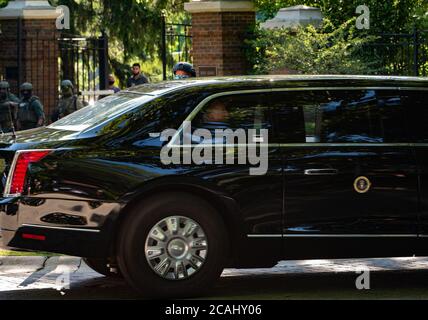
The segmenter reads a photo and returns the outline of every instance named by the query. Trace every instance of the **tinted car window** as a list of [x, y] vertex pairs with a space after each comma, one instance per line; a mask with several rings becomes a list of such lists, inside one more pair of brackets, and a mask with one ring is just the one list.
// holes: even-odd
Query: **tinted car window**
[[308, 142], [313, 143], [383, 143], [404, 142], [408, 141], [407, 132], [407, 124], [405, 108], [398, 92], [389, 90], [337, 90], [335, 91], [320, 91], [288, 92], [278, 93], [275, 98], [275, 119], [280, 122], [276, 127], [279, 129], [278, 138], [282, 143]]
[[263, 129], [267, 129], [270, 135], [272, 131], [272, 125], [269, 102], [265, 94], [250, 94], [248, 95], [234, 95], [215, 99], [207, 103], [192, 121], [192, 133], [193, 131], [192, 143], [199, 143], [203, 141], [206, 143], [225, 143], [226, 139], [220, 139], [221, 141], [212, 140], [208, 141], [197, 135], [196, 130], [200, 129], [204, 129], [208, 130], [214, 139], [216, 130], [223, 130], [230, 129], [234, 131], [238, 129], [244, 129], [248, 134], [248, 130], [253, 129], [258, 130]]
[[409, 131], [411, 134], [411, 142], [417, 142], [424, 143], [428, 142], [428, 91], [403, 91], [402, 94], [402, 101], [406, 108], [407, 113], [409, 117]]
[[96, 125], [100, 124], [134, 108], [136, 108], [155, 98], [153, 96], [143, 95], [127, 92], [121, 92], [121, 93], [107, 97], [96, 102], [94, 105], [83, 108], [57, 121], [49, 126], [53, 128], [70, 130], [75, 131], [81, 131]]
[[402, 142], [407, 140], [406, 121], [405, 122], [406, 113], [398, 91], [354, 90], [356, 91], [329, 91], [329, 101], [321, 106], [322, 115], [321, 142], [382, 143]]
[[169, 97], [158, 97], [150, 102], [141, 106], [132, 113], [131, 117], [124, 117], [124, 124], [118, 121], [114, 128], [109, 129], [115, 133], [120, 128], [120, 133], [109, 143], [130, 147], [160, 147], [165, 143], [160, 139], [159, 135], [163, 130], [170, 129], [178, 129], [185, 119], [196, 106], [206, 95], [206, 93], [198, 93], [196, 94], [180, 94]]
[[270, 103], [272, 107], [275, 131], [273, 142], [282, 143], [295, 143], [318, 142], [319, 138], [316, 134], [315, 129], [320, 127], [316, 125], [319, 119], [320, 105], [327, 100], [327, 93], [307, 91], [305, 92], [279, 92], [270, 94]]

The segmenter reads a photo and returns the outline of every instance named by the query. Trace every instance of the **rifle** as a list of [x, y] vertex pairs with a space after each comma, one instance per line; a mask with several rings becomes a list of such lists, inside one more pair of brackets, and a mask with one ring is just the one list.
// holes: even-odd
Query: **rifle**
[[[11, 111], [12, 107], [16, 109], [18, 105], [19, 104], [9, 101], [1, 103], [1, 104], [3, 107], [7, 107], [8, 120], [11, 126], [13, 135], [15, 138], [15, 131], [14, 118]], [[2, 127], [1, 129], [2, 133], [5, 133]]]
[[[16, 110], [18, 106], [18, 103], [13, 102], [9, 102], [8, 105], [8, 113], [10, 122], [12, 129], [12, 134], [15, 139], [16, 137], [16, 132], [15, 127], [14, 118], [16, 118], [17, 112]], [[13, 107], [14, 109], [14, 113], [15, 117], [13, 117], [11, 109]]]

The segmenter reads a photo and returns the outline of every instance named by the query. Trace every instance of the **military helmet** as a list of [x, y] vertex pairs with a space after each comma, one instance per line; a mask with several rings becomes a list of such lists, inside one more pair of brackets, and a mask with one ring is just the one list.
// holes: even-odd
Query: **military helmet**
[[5, 81], [0, 81], [0, 89], [10, 89], [10, 87], [9, 82]]
[[29, 91], [33, 90], [33, 87], [31, 83], [25, 82], [27, 83], [23, 83], [20, 87], [20, 90], [23, 91]]
[[73, 88], [74, 87], [71, 81], [69, 80], [63, 80], [61, 83], [61, 87], [69, 87]]
[[194, 68], [193, 65], [187, 62], [178, 62], [173, 68], [173, 70], [174, 76], [178, 70], [181, 70], [188, 73], [193, 77], [196, 77], [196, 73]]

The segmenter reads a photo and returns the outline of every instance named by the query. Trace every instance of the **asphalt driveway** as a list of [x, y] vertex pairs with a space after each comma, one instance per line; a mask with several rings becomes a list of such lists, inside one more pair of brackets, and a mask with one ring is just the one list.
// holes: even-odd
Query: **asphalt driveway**
[[[204, 299], [428, 299], [428, 258], [358, 259], [346, 260], [318, 260], [282, 261], [276, 267], [268, 269], [248, 269], [242, 270], [226, 269], [216, 286]], [[91, 270], [80, 258], [65, 256], [41, 257], [0, 257], [0, 300], [33, 299], [139, 299], [138, 295], [120, 279], [109, 279]], [[356, 272], [367, 271], [368, 278], [364, 279], [365, 286], [371, 288], [358, 290], [356, 286], [357, 277], [362, 275]]]

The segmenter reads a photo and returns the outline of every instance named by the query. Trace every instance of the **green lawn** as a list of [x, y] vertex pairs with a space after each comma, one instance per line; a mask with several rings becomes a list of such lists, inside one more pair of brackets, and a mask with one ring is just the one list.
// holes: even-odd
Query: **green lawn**
[[38, 252], [26, 251], [22, 251], [8, 250], [0, 249], [0, 256], [56, 256], [57, 254], [50, 253], [44, 252]]

